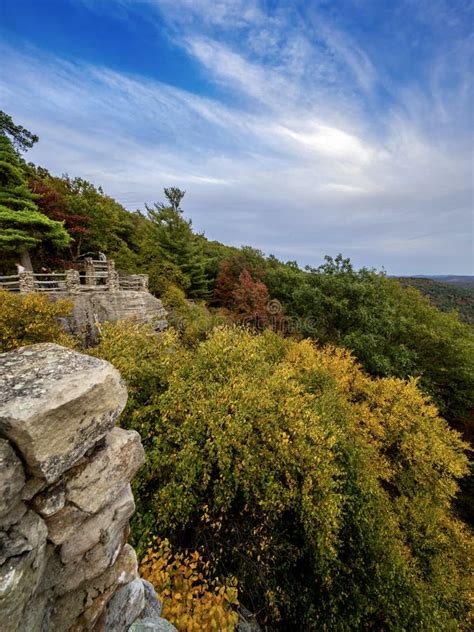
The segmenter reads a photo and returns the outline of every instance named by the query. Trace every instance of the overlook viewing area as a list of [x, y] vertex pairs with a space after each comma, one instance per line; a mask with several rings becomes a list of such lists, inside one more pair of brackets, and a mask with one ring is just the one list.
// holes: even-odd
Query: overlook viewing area
[[31, 271], [22, 271], [15, 275], [0, 276], [0, 289], [26, 294], [35, 292], [60, 293], [76, 294], [84, 292], [117, 292], [130, 290], [148, 292], [148, 274], [123, 274], [117, 271], [113, 260], [98, 260], [87, 257], [81, 264], [80, 269], [66, 269], [62, 271], [43, 272], [39, 273]]

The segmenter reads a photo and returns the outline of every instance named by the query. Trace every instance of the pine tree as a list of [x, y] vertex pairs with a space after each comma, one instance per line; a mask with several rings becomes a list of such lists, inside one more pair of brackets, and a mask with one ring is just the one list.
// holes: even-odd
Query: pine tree
[[19, 254], [22, 265], [28, 270], [32, 269], [29, 251], [41, 242], [48, 241], [57, 248], [62, 248], [68, 245], [70, 238], [62, 223], [51, 219], [39, 211], [32, 194], [27, 185], [26, 176], [22, 169], [21, 160], [9, 139], [4, 135], [0, 133], [0, 247], [6, 252], [15, 252]]
[[154, 253], [159, 255], [161, 260], [176, 267], [188, 280], [187, 295], [192, 298], [205, 298], [208, 293], [208, 281], [205, 271], [206, 262], [201, 243], [193, 232], [191, 221], [184, 218], [182, 209], [178, 206], [180, 199], [184, 196], [184, 192], [174, 189], [165, 189], [165, 194], [169, 201], [169, 205], [155, 203], [153, 208], [146, 206], [148, 214], [153, 223], [150, 246]]
[[15, 124], [12, 118], [4, 112], [0, 110], [0, 135], [7, 136], [9, 137], [16, 151], [25, 151], [31, 148], [39, 140], [37, 135], [34, 134], [27, 129], [20, 125]]

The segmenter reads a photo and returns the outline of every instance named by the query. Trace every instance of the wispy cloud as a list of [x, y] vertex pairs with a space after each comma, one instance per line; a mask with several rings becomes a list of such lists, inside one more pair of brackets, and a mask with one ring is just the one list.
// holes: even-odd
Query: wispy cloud
[[[269, 14], [260, 2], [195, 0], [148, 0], [150, 20], [166, 17], [170, 38], [195, 61], [218, 90], [212, 97], [171, 86], [152, 79], [113, 71], [99, 64], [69, 63], [36, 50], [20, 52], [4, 46], [1, 51], [3, 63], [0, 91], [3, 108], [41, 135], [41, 140], [30, 157], [55, 172], [69, 171], [98, 183], [131, 209], [160, 198], [163, 186], [175, 184], [188, 190], [185, 206], [198, 228], [214, 238], [238, 245], [246, 242], [286, 258], [316, 265], [325, 253], [347, 252], [360, 265], [384, 266], [392, 273], [468, 273], [472, 230], [471, 149], [469, 111], [473, 88], [467, 72], [469, 49], [463, 38], [445, 54], [433, 54], [426, 83], [404, 82], [382, 71], [380, 61], [351, 36], [337, 28], [316, 9], [303, 16], [286, 6]], [[137, 7], [131, 0], [108, 2], [81, 0], [95, 11], [121, 9], [125, 20]], [[451, 72], [449, 59], [457, 61], [457, 72]], [[450, 7], [435, 6], [440, 15]]]

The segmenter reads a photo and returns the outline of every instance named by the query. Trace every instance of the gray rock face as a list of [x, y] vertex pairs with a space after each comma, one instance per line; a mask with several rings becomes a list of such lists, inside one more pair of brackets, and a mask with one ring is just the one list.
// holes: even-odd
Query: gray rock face
[[23, 502], [19, 501], [14, 506], [10, 511], [2, 517], [0, 517], [0, 530], [6, 530], [12, 525], [18, 522], [27, 511], [27, 506]]
[[95, 513], [102, 507], [112, 502], [122, 491], [124, 481], [129, 481], [144, 461], [144, 453], [138, 433], [115, 428], [107, 436], [105, 445], [85, 467], [79, 470], [66, 484], [67, 500], [83, 511], [90, 513]]
[[162, 605], [152, 585], [148, 582], [142, 579], [141, 582], [144, 588], [145, 606], [139, 618], [128, 628], [129, 632], [143, 632], [147, 631], [164, 632], [177, 632], [176, 628], [168, 621], [161, 617]]
[[133, 581], [137, 578], [137, 562], [135, 552], [129, 545], [125, 545], [117, 558], [114, 565], [100, 575], [82, 583], [78, 589], [66, 593], [56, 600], [51, 616], [50, 629], [55, 632], [62, 631], [69, 631], [72, 625], [76, 624], [78, 630], [90, 630], [101, 614], [116, 590]]
[[4, 439], [0, 439], [0, 516], [3, 516], [11, 511], [14, 505], [18, 502], [17, 497], [24, 485], [25, 479], [23, 469], [21, 462], [8, 442]]
[[178, 632], [177, 628], [165, 619], [161, 618], [154, 619], [148, 618], [140, 619], [133, 623], [131, 627], [129, 628], [129, 632]]
[[0, 630], [19, 632], [126, 632], [138, 616], [154, 619], [152, 630], [171, 630], [175, 628], [160, 618], [161, 607], [152, 586], [138, 579], [136, 552], [126, 543], [129, 532], [128, 521], [134, 510], [134, 501], [129, 482], [145, 458], [138, 433], [111, 427], [126, 403], [126, 393], [116, 370], [108, 363], [47, 343], [0, 355], [1, 384], [0, 389]]
[[[134, 320], [141, 323], [149, 323], [158, 331], [165, 329], [168, 325], [166, 318], [167, 313], [160, 300], [147, 292], [141, 291], [126, 290], [118, 292], [94, 292], [90, 293], [82, 292], [76, 295], [72, 295], [67, 298], [73, 301], [73, 310], [71, 316], [63, 320], [65, 327], [69, 332], [81, 337], [87, 343], [94, 342], [97, 337], [97, 329], [96, 322], [114, 322], [124, 320]], [[64, 298], [59, 294], [57, 298]]]
[[56, 545], [60, 545], [66, 540], [71, 537], [75, 530], [81, 525], [83, 521], [90, 517], [90, 514], [84, 512], [72, 505], [67, 505], [56, 513], [49, 517], [44, 518], [48, 529], [48, 539]]
[[47, 529], [43, 520], [34, 511], [27, 511], [26, 515], [17, 523], [13, 525], [7, 530], [0, 531], [0, 564], [4, 564], [7, 559], [40, 548], [46, 541]]
[[153, 585], [146, 580], [142, 579], [142, 581], [144, 587], [145, 601], [145, 606], [140, 618], [157, 618], [161, 617], [162, 608], [162, 604], [159, 599], [154, 589]]
[[6, 630], [26, 630], [20, 626], [27, 608], [41, 580], [45, 562], [45, 544], [39, 547], [21, 555], [9, 558], [0, 568], [0, 618], [2, 629]]
[[70, 538], [64, 541], [60, 550], [61, 561], [66, 564], [81, 557], [96, 545], [115, 541], [123, 531], [135, 509], [135, 504], [130, 485], [126, 485], [122, 492], [115, 501], [96, 514], [81, 523], [73, 532]]
[[139, 617], [145, 605], [145, 592], [143, 584], [140, 579], [136, 579], [116, 592], [107, 606], [107, 613], [105, 619], [105, 632], [126, 632], [131, 624]]
[[118, 373], [109, 363], [51, 344], [41, 344], [22, 348], [7, 354], [0, 354], [0, 371], [3, 377], [0, 383], [0, 433], [16, 445], [33, 474], [43, 478], [49, 483], [56, 481], [63, 473], [71, 467], [112, 428], [118, 416], [125, 406], [127, 395]]
[[239, 619], [236, 628], [236, 632], [262, 632], [261, 628], [257, 622], [255, 615], [251, 613], [248, 609], [241, 605], [239, 609]]

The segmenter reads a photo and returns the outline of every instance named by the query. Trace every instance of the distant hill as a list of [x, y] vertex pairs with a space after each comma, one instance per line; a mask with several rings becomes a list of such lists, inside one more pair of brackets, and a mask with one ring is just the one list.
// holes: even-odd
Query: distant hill
[[474, 290], [474, 275], [417, 275], [411, 278], [428, 279], [445, 283], [451, 284], [456, 286]]
[[459, 312], [461, 319], [468, 324], [474, 325], [474, 276], [443, 276], [435, 277], [421, 276], [419, 277], [399, 277], [399, 281], [405, 286], [409, 285], [417, 289], [429, 297], [432, 303], [439, 309], [446, 312], [455, 309]]

